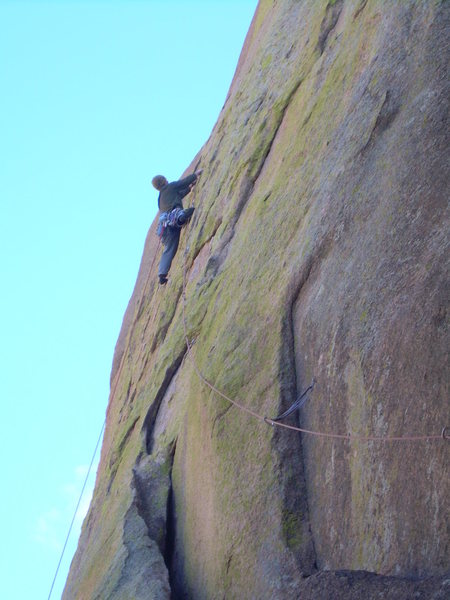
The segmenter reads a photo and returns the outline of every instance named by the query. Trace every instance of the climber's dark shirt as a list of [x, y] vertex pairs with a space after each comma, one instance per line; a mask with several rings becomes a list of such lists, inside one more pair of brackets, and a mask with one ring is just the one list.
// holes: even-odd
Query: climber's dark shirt
[[179, 207], [183, 208], [182, 202], [182, 198], [189, 193], [191, 184], [196, 181], [198, 175], [194, 174], [190, 175], [183, 179], [169, 183], [161, 189], [158, 199], [158, 206], [161, 212], [166, 212], [171, 211], [174, 207]]

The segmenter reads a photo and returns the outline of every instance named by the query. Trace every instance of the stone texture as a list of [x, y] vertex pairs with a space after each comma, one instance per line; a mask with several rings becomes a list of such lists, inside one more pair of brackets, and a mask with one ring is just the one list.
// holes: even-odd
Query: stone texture
[[[273, 427], [242, 412], [204, 385], [197, 369], [220, 390], [263, 417], [284, 411], [314, 376], [318, 382], [304, 408], [288, 423], [326, 432], [384, 435], [439, 434], [448, 417], [448, 193], [449, 3], [436, 1], [327, 0], [262, 0], [253, 19], [224, 108], [209, 139], [186, 172], [199, 166], [205, 169], [192, 197], [197, 211], [184, 233], [168, 286], [157, 287], [158, 241], [153, 223], [146, 241], [141, 267], [116, 348], [107, 423], [95, 492], [65, 589], [63, 599], [187, 598], [191, 599], [444, 598], [449, 586], [449, 442], [442, 440], [414, 442], [363, 442], [323, 439]], [[186, 327], [193, 354], [189, 357], [183, 329], [183, 264], [186, 268]]]
[[323, 571], [307, 579], [301, 589], [301, 600], [331, 599], [336, 600], [359, 600], [366, 598], [381, 600], [445, 600], [450, 594], [450, 578], [431, 578], [418, 582], [399, 578], [379, 576], [373, 573], [361, 571], [347, 571], [343, 570], [334, 572]]

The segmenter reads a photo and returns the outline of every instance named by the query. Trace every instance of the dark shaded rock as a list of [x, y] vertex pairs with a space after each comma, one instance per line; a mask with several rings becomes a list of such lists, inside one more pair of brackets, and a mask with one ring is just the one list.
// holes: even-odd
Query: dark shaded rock
[[445, 600], [450, 595], [450, 579], [432, 578], [421, 581], [411, 581], [399, 578], [379, 576], [373, 573], [361, 571], [339, 571], [333, 572], [323, 571], [307, 579], [301, 587], [300, 596], [302, 600], [360, 600], [364, 598], [372, 600]]

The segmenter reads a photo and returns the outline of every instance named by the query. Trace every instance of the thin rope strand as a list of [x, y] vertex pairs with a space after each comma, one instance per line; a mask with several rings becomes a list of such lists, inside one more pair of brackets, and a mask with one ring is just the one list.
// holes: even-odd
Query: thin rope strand
[[102, 426], [89, 467], [83, 485], [69, 528], [61, 553], [57, 567], [55, 573], [48, 596], [48, 600], [50, 600], [54, 586], [59, 570], [65, 551], [78, 511], [87, 483], [93, 464], [105, 427], [106, 419], [105, 419]]
[[298, 427], [279, 422], [260, 415], [239, 402], [231, 398], [219, 390], [206, 379], [198, 367], [193, 356], [192, 347], [187, 334], [186, 311], [186, 257], [187, 253], [186, 250], [184, 254], [183, 277], [183, 317], [184, 333], [189, 355], [191, 358], [195, 371], [204, 384], [208, 387], [215, 393], [225, 399], [233, 405], [257, 419], [273, 426], [281, 427], [317, 437], [345, 440], [350, 441], [354, 440], [367, 442], [372, 441], [394, 442], [395, 441], [424, 441], [445, 439], [449, 439], [445, 426], [440, 434], [422, 435], [388, 436], [367, 436], [356, 434], [343, 434], [322, 432]]
[[[106, 426], [106, 419], [105, 417], [101, 430], [94, 452], [88, 472], [81, 491], [80, 495], [65, 541], [56, 570], [51, 586], [48, 598], [50, 600], [54, 586], [65, 551], [81, 501], [87, 482], [98, 448], [104, 430]], [[123, 367], [134, 329], [134, 324], [133, 324], [128, 335], [127, 343], [122, 356], [118, 370], [114, 378], [114, 382], [110, 396], [111, 400], [114, 398]], [[161, 240], [159, 240], [148, 274], [143, 287], [140, 299], [134, 314], [139, 315], [145, 298], [147, 289], [161, 242]], [[160, 301], [155, 307], [151, 322], [153, 322], [160, 304]]]

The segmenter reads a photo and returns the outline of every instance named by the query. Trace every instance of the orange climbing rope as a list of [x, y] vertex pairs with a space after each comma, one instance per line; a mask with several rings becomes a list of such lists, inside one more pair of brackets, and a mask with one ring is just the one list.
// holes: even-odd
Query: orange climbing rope
[[192, 346], [188, 336], [186, 317], [186, 260], [188, 245], [186, 244], [183, 263], [183, 290], [182, 294], [183, 302], [183, 318], [184, 334], [189, 356], [190, 356], [194, 369], [202, 382], [216, 394], [229, 402], [240, 410], [250, 415], [256, 419], [264, 422], [274, 427], [276, 426], [310, 435], [317, 437], [343, 440], [350, 441], [362, 441], [366, 442], [375, 441], [389, 442], [400, 441], [427, 441], [445, 439], [450, 439], [450, 429], [444, 426], [440, 434], [422, 435], [388, 436], [367, 435], [330, 433], [302, 428], [276, 421], [261, 415], [246, 406], [241, 402], [233, 399], [215, 387], [202, 373], [197, 364], [193, 355]]

